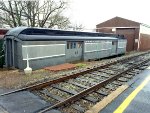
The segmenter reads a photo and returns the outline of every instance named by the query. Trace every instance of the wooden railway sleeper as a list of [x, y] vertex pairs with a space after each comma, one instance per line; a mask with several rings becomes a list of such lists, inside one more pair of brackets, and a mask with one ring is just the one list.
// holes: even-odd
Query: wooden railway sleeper
[[51, 106], [39, 111], [38, 113], [42, 113], [54, 108], [58, 107], [70, 102], [73, 102], [79, 99], [80, 98], [81, 98], [97, 89], [100, 88], [110, 82], [116, 79], [122, 75], [123, 74], [133, 69], [134, 68], [138, 67], [139, 65], [139, 64], [143, 64], [148, 61], [150, 60], [150, 59], [147, 59], [143, 61], [138, 64], [134, 65], [133, 64], [132, 68], [126, 70], [118, 74], [113, 76], [107, 80], [106, 80], [95, 85], [89, 88], [84, 90], [78, 94], [74, 95], [71, 97], [62, 102], [60, 102], [52, 106]]

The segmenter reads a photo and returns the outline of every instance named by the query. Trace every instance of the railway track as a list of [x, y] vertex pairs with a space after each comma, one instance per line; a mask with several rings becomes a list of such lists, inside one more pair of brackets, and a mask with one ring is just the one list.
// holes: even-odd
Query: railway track
[[0, 95], [0, 96], [4, 96], [9, 94], [14, 93], [21, 91], [28, 90], [43, 99], [49, 103], [49, 106], [46, 107], [37, 111], [39, 113], [43, 113], [53, 109], [56, 109], [62, 112], [69, 112], [75, 113], [84, 112], [108, 95], [120, 86], [134, 77], [134, 75], [139, 73], [149, 65], [150, 56], [149, 52], [145, 52], [147, 53], [139, 54], [139, 55], [121, 59], [113, 61], [103, 65], [97, 66], [95, 66], [92, 68], [80, 71], [60, 78], [35, 85], [17, 90], [3, 94]]

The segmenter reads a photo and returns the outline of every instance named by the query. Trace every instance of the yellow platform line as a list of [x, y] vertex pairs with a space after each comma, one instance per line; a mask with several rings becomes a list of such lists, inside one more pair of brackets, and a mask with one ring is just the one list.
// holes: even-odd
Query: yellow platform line
[[128, 106], [135, 97], [140, 91], [141, 89], [142, 91], [142, 89], [150, 80], [150, 76], [146, 78], [134, 91], [125, 99], [122, 103], [113, 113], [123, 113], [123, 112]]

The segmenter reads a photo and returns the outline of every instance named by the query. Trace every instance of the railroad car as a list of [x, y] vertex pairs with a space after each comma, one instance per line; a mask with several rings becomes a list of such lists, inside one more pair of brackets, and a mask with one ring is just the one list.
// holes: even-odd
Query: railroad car
[[29, 61], [29, 65], [33, 70], [43, 68], [43, 67], [55, 65], [67, 62], [71, 62], [75, 61], [84, 60], [98, 59], [115, 55], [124, 54], [126, 51], [126, 39], [122, 36], [114, 34], [99, 33], [85, 32], [65, 31], [61, 30], [57, 30], [38, 28], [18, 27], [12, 29], [8, 31], [4, 38], [5, 62], [5, 66], [8, 67], [12, 67], [20, 69], [24, 69], [26, 68], [27, 60]]

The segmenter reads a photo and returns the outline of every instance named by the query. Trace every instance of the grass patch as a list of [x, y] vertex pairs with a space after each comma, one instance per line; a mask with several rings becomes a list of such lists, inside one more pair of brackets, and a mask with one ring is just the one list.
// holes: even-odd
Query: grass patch
[[82, 63], [78, 63], [74, 65], [77, 65], [75, 66], [79, 68], [83, 68], [87, 66], [87, 64]]

